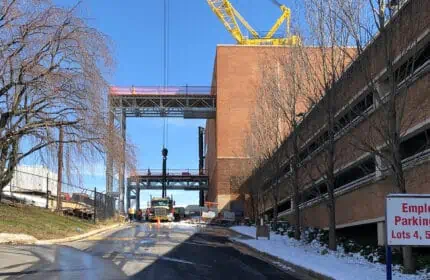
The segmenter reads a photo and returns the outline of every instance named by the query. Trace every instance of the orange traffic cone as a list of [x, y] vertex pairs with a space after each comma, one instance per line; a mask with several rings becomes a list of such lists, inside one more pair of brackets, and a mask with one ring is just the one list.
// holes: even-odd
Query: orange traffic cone
[[157, 225], [160, 225], [160, 218], [157, 218]]

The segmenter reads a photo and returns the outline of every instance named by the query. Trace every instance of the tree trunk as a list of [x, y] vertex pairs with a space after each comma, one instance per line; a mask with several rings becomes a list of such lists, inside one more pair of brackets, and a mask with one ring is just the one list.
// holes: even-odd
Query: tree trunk
[[293, 197], [294, 215], [295, 226], [294, 237], [296, 240], [300, 240], [301, 236], [300, 223], [300, 209], [299, 205], [300, 201], [299, 194], [297, 177], [295, 177], [297, 174], [297, 168], [293, 166], [293, 189], [294, 193]]
[[63, 161], [63, 139], [64, 135], [63, 131], [63, 127], [60, 127], [59, 134], [59, 140], [58, 155], [58, 159], [57, 188], [57, 210], [58, 212], [62, 211], [62, 181]]
[[[328, 246], [330, 250], [336, 251], [337, 250], [336, 233], [336, 229], [335, 208], [334, 197], [330, 197], [329, 200], [328, 205], [329, 225], [329, 242]], [[332, 192], [330, 196], [332, 196]]]
[[293, 150], [292, 173], [293, 195], [293, 197], [295, 226], [294, 237], [296, 240], [300, 240], [301, 236], [300, 223], [300, 209], [299, 205], [300, 201], [299, 193], [298, 174], [298, 159], [299, 151], [298, 153], [297, 132], [297, 126], [294, 120], [293, 125], [292, 137], [293, 143]]
[[294, 214], [295, 226], [294, 237], [296, 240], [300, 240], [301, 235], [300, 226], [300, 211], [299, 207], [298, 198], [297, 200], [298, 195], [296, 195], [293, 204], [294, 202]]
[[403, 258], [404, 272], [408, 274], [414, 274], [416, 271], [416, 259], [414, 255], [413, 254], [413, 248], [410, 246], [405, 246], [403, 247], [402, 248], [402, 254]]
[[[404, 176], [402, 161], [400, 151], [400, 145], [401, 141], [399, 129], [397, 112], [396, 105], [397, 107], [394, 91], [393, 91], [390, 96], [388, 112], [389, 124], [389, 138], [391, 141], [391, 149], [392, 171], [395, 182], [397, 188], [400, 193], [407, 193], [405, 177]], [[402, 252], [404, 271], [408, 273], [412, 274], [416, 272], [416, 259], [413, 253], [413, 248], [409, 246], [402, 247]]]
[[335, 116], [336, 108], [334, 98], [334, 91], [332, 90], [328, 92], [328, 130], [329, 140], [327, 150], [328, 154], [327, 171], [328, 186], [327, 186], [329, 202], [328, 201], [329, 229], [329, 249], [336, 251], [337, 247], [336, 236], [336, 219], [335, 198], [334, 194], [335, 188], [335, 168], [334, 170], [335, 163], [335, 140], [334, 136], [335, 124]]
[[277, 179], [274, 186], [274, 190], [271, 191], [275, 192], [273, 194], [274, 203], [273, 208], [273, 217], [272, 221], [275, 226], [277, 224], [278, 216], [278, 212], [279, 194], [279, 183]]
[[273, 209], [273, 224], [276, 225], [277, 223], [278, 215], [277, 202], [276, 202]]

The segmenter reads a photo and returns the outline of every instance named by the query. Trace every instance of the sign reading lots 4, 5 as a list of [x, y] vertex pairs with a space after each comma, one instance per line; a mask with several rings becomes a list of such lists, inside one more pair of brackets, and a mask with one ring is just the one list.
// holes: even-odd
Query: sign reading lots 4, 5
[[392, 236], [390, 237], [393, 239], [412, 239], [410, 238], [420, 239], [422, 240], [423, 238], [428, 239], [430, 239], [430, 231], [425, 231], [425, 236], [420, 236], [419, 232], [418, 231], [410, 232], [400, 231], [402, 232], [395, 232], [394, 229], [391, 233]]
[[388, 245], [405, 245], [426, 246], [430, 246], [430, 195], [414, 195], [397, 194], [387, 196], [386, 201], [386, 215], [387, 237]]

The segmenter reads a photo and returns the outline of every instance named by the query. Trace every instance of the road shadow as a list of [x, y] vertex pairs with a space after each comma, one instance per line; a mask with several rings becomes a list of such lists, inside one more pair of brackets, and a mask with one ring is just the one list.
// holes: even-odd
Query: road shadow
[[161, 280], [176, 279], [180, 280], [184, 279], [245, 279], [249, 280], [256, 279], [271, 279], [275, 280], [290, 279], [295, 279], [276, 267], [248, 254], [242, 252], [231, 242], [228, 235], [220, 229], [209, 227], [195, 233], [166, 254], [162, 255], [151, 264], [130, 278], [131, 279], [154, 279]]

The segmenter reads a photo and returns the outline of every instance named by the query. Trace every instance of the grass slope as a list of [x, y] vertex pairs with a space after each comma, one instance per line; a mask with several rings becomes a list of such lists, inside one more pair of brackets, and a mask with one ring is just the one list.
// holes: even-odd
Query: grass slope
[[82, 220], [74, 217], [62, 216], [45, 209], [19, 204], [8, 204], [0, 203], [0, 233], [21, 233], [30, 235], [40, 240], [62, 238], [84, 233], [97, 228], [101, 225], [95, 225], [90, 221]]

